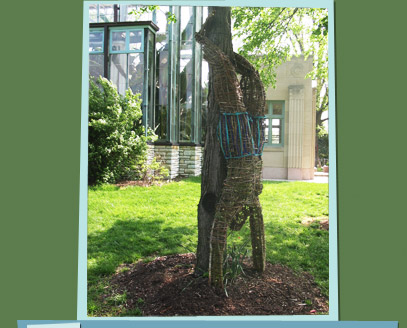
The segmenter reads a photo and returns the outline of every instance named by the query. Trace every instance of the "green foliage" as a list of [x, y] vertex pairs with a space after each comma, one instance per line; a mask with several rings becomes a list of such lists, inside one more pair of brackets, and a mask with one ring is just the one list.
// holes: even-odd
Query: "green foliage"
[[[307, 74], [305, 78], [312, 78], [316, 83], [316, 123], [317, 131], [323, 128], [323, 122], [328, 118], [322, 119], [322, 112], [328, 111], [328, 13], [326, 9], [316, 8], [267, 8], [236, 7], [231, 11], [234, 19], [234, 37], [245, 40], [238, 52], [249, 60], [259, 71], [264, 86], [275, 86], [276, 78], [275, 68], [285, 61], [289, 60], [292, 55], [302, 55], [306, 57], [313, 56], [313, 70]], [[323, 158], [328, 152], [328, 145], [325, 137], [318, 141], [321, 145]], [[316, 161], [320, 162], [319, 153], [316, 153]]]
[[153, 158], [151, 163], [147, 163], [144, 159], [139, 160], [134, 168], [134, 172], [137, 178], [138, 179], [150, 184], [155, 182], [159, 182], [169, 177], [169, 170], [159, 161], [157, 161], [157, 158]]
[[[329, 137], [327, 132], [323, 129], [318, 129], [318, 157], [321, 162], [322, 159], [325, 163], [329, 158]], [[320, 165], [322, 164], [320, 163], [316, 163]]]
[[[150, 5], [148, 6], [142, 6], [136, 10], [131, 11], [129, 14], [134, 14], [137, 21], [143, 14], [155, 11], [155, 10], [159, 10], [161, 8], [157, 5]], [[168, 12], [166, 13], [167, 19], [167, 24], [174, 23], [178, 22], [177, 21], [175, 14]]]
[[120, 95], [114, 85], [108, 80], [100, 76], [95, 83], [91, 77], [90, 81], [89, 98], [89, 133], [88, 144], [89, 148], [88, 159], [88, 183], [91, 185], [105, 183], [114, 183], [123, 179], [131, 179], [134, 175], [134, 169], [137, 162], [146, 161], [147, 141], [153, 140], [154, 136], [150, 130], [147, 137], [141, 122], [142, 112], [140, 108], [141, 101], [138, 94], [134, 95], [129, 88], [126, 92], [125, 96]]
[[231, 246], [228, 245], [224, 252], [223, 269], [223, 279], [225, 291], [226, 295], [228, 295], [226, 289], [228, 284], [233, 282], [239, 275], [244, 274], [243, 265], [244, 260], [248, 257], [249, 251], [247, 247], [248, 245], [248, 241], [240, 244], [233, 242], [232, 241]]
[[239, 53], [252, 62], [259, 71], [263, 82], [265, 86], [275, 86], [275, 68], [283, 62], [287, 60], [293, 55], [304, 54], [306, 57], [310, 55], [314, 56], [314, 69], [309, 76], [314, 79], [327, 77], [327, 60], [328, 18], [326, 9], [306, 8], [284, 8], [234, 7], [231, 12], [234, 19], [233, 33], [235, 37], [244, 39], [242, 47], [239, 49]]
[[142, 310], [138, 307], [133, 308], [135, 309], [128, 310], [120, 315], [121, 316], [127, 317], [131, 317], [142, 316], [143, 314]]
[[125, 303], [127, 300], [127, 293], [126, 291], [122, 294], [114, 294], [107, 298], [106, 301], [109, 305], [114, 306], [119, 306], [125, 304]]

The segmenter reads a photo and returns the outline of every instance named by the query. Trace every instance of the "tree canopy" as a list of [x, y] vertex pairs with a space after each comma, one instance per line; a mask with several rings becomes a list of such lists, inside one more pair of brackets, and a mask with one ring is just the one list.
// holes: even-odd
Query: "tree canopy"
[[264, 85], [275, 85], [275, 68], [292, 56], [302, 54], [306, 57], [312, 55], [314, 59], [314, 69], [308, 77], [327, 80], [328, 68], [327, 48], [328, 44], [328, 14], [326, 9], [312, 8], [276, 8], [248, 7], [233, 7], [232, 11], [234, 39], [242, 39], [242, 45], [238, 52], [249, 60], [259, 71]]
[[[234, 23], [232, 28], [235, 40], [241, 40], [240, 54], [246, 58], [259, 70], [261, 78], [265, 86], [275, 86], [276, 80], [276, 68], [293, 55], [313, 56], [314, 69], [305, 77], [312, 78], [316, 83], [316, 130], [317, 146], [321, 139], [326, 139], [327, 133], [323, 123], [329, 117], [323, 117], [323, 114], [328, 108], [328, 9], [314, 8], [276, 8], [248, 7], [233, 7], [232, 12]], [[316, 148], [316, 160], [318, 166], [320, 155], [327, 156], [327, 151], [321, 154], [322, 148]]]

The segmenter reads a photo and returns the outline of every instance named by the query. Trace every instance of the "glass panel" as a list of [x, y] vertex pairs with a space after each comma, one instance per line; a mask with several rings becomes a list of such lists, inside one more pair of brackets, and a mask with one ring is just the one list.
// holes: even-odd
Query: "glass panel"
[[282, 115], [283, 113], [283, 104], [281, 103], [272, 103], [273, 115]]
[[89, 21], [90, 23], [103, 22], [113, 22], [114, 20], [114, 9], [113, 5], [102, 5], [90, 4], [89, 7]]
[[164, 6], [160, 6], [160, 10], [157, 11], [157, 23], [160, 28], [156, 35], [156, 81], [157, 79], [156, 88], [156, 102], [155, 117], [156, 133], [158, 136], [159, 140], [168, 140], [168, 133], [167, 129], [168, 119], [168, 96], [169, 88], [168, 90], [169, 48], [168, 24], [165, 13], [168, 12], [169, 8]]
[[159, 31], [156, 33], [164, 35], [168, 28], [167, 17], [167, 15], [169, 11], [169, 6], [159, 6], [159, 8], [156, 12], [156, 23], [159, 28]]
[[203, 60], [202, 63], [202, 73], [201, 71], [202, 77], [201, 91], [202, 93], [201, 109], [202, 117], [202, 141], [205, 141], [206, 133], [207, 118], [208, 104], [208, 96], [209, 74], [209, 66], [207, 61]]
[[111, 49], [113, 51], [125, 51], [126, 49], [126, 31], [119, 31], [115, 32], [113, 31], [111, 35], [112, 35], [111, 42], [112, 42]]
[[273, 128], [275, 126], [280, 126], [280, 121], [282, 120], [278, 119], [272, 119], [272, 124]]
[[117, 87], [119, 93], [123, 95], [124, 94], [126, 89], [127, 89], [127, 54], [114, 54], [110, 55], [110, 79]]
[[136, 20], [139, 21], [153, 21], [153, 13], [151, 12], [146, 12], [139, 16], [140, 17]]
[[104, 55], [102, 54], [90, 54], [89, 57], [89, 75], [93, 77], [94, 77], [95, 81], [99, 76], [104, 76]]
[[95, 4], [91, 4], [90, 6], [89, 4], [89, 21], [90, 23], [94, 23], [98, 22], [97, 10], [97, 6], [99, 6]]
[[180, 77], [180, 141], [191, 141], [192, 123], [192, 108], [193, 86], [193, 72], [194, 70], [192, 56], [192, 42], [186, 42], [181, 46]]
[[99, 7], [99, 18], [98, 22], [113, 22], [114, 20], [114, 10], [113, 5], [98, 5]]
[[120, 5], [120, 21], [123, 22], [147, 21], [152, 21], [153, 19], [153, 13], [149, 11], [148, 10], [145, 14], [140, 12], [140, 8], [144, 7], [146, 6], [134, 5]]
[[149, 110], [148, 119], [148, 126], [153, 129], [155, 128], [154, 121], [154, 92], [155, 74], [154, 69], [155, 57], [155, 53], [154, 36], [152, 32], [148, 30], [148, 87], [148, 112]]
[[89, 52], [103, 52], [103, 38], [104, 32], [102, 31], [90, 31], [89, 36]]
[[[202, 96], [201, 87], [202, 81], [201, 77], [202, 73], [202, 56], [201, 49], [200, 45], [196, 42], [194, 42], [195, 57], [194, 60], [194, 70], [195, 74], [194, 81], [195, 82], [194, 89], [195, 99], [194, 97], [193, 108], [193, 142], [198, 143], [202, 143], [202, 127], [201, 112]], [[195, 31], [199, 31], [201, 27], [202, 13], [201, 7], [195, 7], [194, 11], [195, 13]]]
[[[171, 102], [170, 109], [171, 107], [170, 120], [170, 141], [175, 142], [179, 141], [179, 94], [180, 80], [177, 76], [179, 72], [179, 57], [174, 55], [170, 57], [172, 71], [168, 73], [170, 73], [171, 81]], [[173, 54], [179, 54], [180, 26], [179, 22], [174, 24], [172, 24], [172, 33], [171, 50]], [[176, 6], [172, 7], [172, 12], [179, 20], [180, 14], [180, 8]]]
[[134, 14], [130, 14], [131, 12], [136, 10], [137, 12], [137, 8], [140, 6], [134, 5], [120, 5], [120, 21], [123, 22], [136, 21], [136, 15]]
[[128, 55], [128, 62], [129, 60], [128, 69], [128, 78], [129, 82], [128, 87], [135, 93], [143, 94], [144, 72], [144, 53], [133, 53]]
[[137, 50], [141, 50], [142, 48], [142, 30], [139, 30], [135, 31], [129, 31], [129, 50], [132, 51]]
[[[127, 22], [132, 21], [152, 21], [153, 13], [149, 11], [148, 10], [145, 14], [140, 12], [140, 8], [144, 7], [146, 6], [136, 5], [120, 5], [120, 21], [124, 22], [127, 21]], [[131, 13], [134, 11], [136, 13]]]
[[193, 26], [194, 22], [193, 7], [181, 7], [181, 31], [182, 35], [181, 36], [181, 40], [192, 40], [193, 38]]
[[280, 129], [281, 131], [280, 127], [272, 127], [272, 144], [280, 144], [281, 142], [281, 136]]
[[194, 84], [194, 62], [192, 57], [193, 53], [193, 45], [192, 41], [193, 31], [193, 19], [194, 17], [192, 7], [181, 7], [181, 39], [180, 62], [180, 141], [192, 141], [192, 129], [193, 131], [192, 121], [193, 92]]
[[269, 119], [265, 119], [264, 121], [265, 129], [265, 143], [268, 143], [269, 141]]
[[208, 7], [202, 7], [203, 11], [203, 21], [204, 23], [207, 18], [208, 16]]

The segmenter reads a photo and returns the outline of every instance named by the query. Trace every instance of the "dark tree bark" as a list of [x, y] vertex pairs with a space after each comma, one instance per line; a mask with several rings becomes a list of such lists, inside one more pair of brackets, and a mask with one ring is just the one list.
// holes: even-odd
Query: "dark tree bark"
[[[209, 75], [209, 84], [208, 107], [206, 134], [203, 162], [201, 189], [201, 196], [198, 208], [198, 234], [197, 257], [197, 273], [207, 272], [209, 267], [210, 245], [210, 238], [216, 205], [219, 201], [224, 180], [225, 180], [227, 171], [226, 166], [226, 161], [223, 156], [216, 135], [216, 131], [219, 118], [220, 109], [215, 100], [213, 89], [212, 72], [210, 68]], [[207, 37], [233, 60], [233, 51], [231, 29], [231, 12], [230, 7], [209, 7], [209, 15], [213, 14], [213, 19], [211, 23], [207, 28]]]

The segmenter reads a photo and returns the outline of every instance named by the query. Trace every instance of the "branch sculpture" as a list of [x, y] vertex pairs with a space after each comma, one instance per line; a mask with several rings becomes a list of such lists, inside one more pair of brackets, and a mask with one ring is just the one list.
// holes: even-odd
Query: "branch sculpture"
[[[202, 28], [194, 37], [202, 46], [204, 57], [212, 68], [215, 99], [221, 109], [218, 128], [218, 138], [224, 155], [227, 161], [227, 175], [223, 185], [220, 199], [216, 207], [210, 238], [209, 282], [216, 287], [223, 288], [223, 254], [225, 250], [228, 228], [239, 231], [248, 218], [250, 223], [253, 263], [254, 268], [261, 272], [265, 269], [265, 242], [263, 218], [259, 197], [262, 190], [262, 161], [261, 156], [264, 143], [264, 116], [266, 112], [264, 88], [258, 73], [250, 63], [242, 56], [235, 54], [232, 60], [205, 36], [205, 30], [213, 16], [209, 16]], [[241, 75], [240, 82], [237, 73]]]

